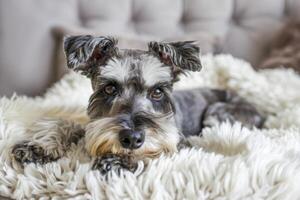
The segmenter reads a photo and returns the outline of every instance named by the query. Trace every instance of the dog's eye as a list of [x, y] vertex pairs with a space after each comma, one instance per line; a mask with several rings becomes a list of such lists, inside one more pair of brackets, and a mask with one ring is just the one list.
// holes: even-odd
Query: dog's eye
[[104, 92], [108, 95], [112, 95], [116, 94], [117, 90], [116, 86], [111, 84], [110, 84], [106, 86], [105, 85]]
[[157, 88], [153, 89], [150, 93], [150, 95], [149, 95], [151, 99], [156, 100], [161, 100], [164, 94], [162, 90], [160, 88]]

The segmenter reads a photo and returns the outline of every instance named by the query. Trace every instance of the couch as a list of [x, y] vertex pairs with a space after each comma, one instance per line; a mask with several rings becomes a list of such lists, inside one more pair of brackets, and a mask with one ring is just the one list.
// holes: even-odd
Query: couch
[[133, 44], [132, 40], [139, 44], [155, 39], [160, 40], [197, 39], [202, 49], [202, 53], [228, 53], [248, 61], [254, 66], [258, 64], [268, 51], [268, 46], [279, 28], [289, 19], [300, 20], [300, 0], [160, 0], [63, 0], [7, 0], [0, 2], [0, 96], [5, 95], [10, 96], [15, 92], [28, 95], [38, 95], [43, 93], [47, 87], [60, 78], [64, 71], [58, 62], [62, 59], [61, 51], [61, 40], [63, 35], [68, 34], [95, 33], [95, 34], [112, 35], [119, 37], [128, 48]]

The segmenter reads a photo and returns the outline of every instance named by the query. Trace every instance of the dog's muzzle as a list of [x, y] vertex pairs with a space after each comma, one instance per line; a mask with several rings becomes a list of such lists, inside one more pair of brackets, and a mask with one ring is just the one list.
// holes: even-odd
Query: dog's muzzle
[[138, 130], [124, 129], [119, 132], [119, 140], [123, 148], [130, 149], [136, 149], [140, 148], [143, 144], [145, 139], [145, 135], [143, 131]]

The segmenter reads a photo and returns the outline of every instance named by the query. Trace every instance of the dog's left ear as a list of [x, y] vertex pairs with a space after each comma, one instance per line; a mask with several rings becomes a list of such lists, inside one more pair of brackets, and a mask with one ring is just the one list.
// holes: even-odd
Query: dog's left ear
[[101, 66], [105, 64], [108, 59], [116, 55], [117, 47], [116, 48], [117, 40], [111, 37], [107, 37], [99, 36], [101, 37], [96, 37], [89, 35], [81, 35], [77, 36], [70, 36], [64, 38], [64, 51], [66, 56], [68, 68], [72, 69], [75, 71], [79, 71], [83, 74], [89, 76], [93, 71], [93, 70], [97, 69], [97, 66]]
[[177, 75], [185, 71], [185, 70], [194, 71], [200, 71], [202, 67], [199, 55], [199, 47], [195, 45], [195, 41], [184, 41], [182, 42], [167, 43], [161, 42], [152, 42], [148, 43], [148, 48], [149, 52], [151, 52], [160, 59], [163, 63], [172, 67], [173, 73], [176, 79]]

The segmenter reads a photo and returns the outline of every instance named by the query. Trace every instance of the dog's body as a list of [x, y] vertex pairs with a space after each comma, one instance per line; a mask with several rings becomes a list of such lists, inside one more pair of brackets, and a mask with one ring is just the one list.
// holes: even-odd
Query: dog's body
[[[94, 92], [91, 96], [88, 107], [88, 114], [91, 120], [84, 129], [78, 128], [74, 129], [74, 124], [71, 123], [70, 128], [59, 132], [52, 131], [47, 135], [32, 133], [29, 141], [18, 144], [12, 150], [15, 160], [22, 162], [38, 162], [43, 163], [60, 158], [71, 143], [75, 143], [84, 135], [87, 152], [95, 158], [94, 168], [100, 169], [104, 173], [114, 168], [123, 168], [134, 171], [136, 160], [155, 157], [162, 153], [170, 153], [177, 152], [179, 143], [187, 136], [200, 134], [203, 127], [212, 125], [216, 122], [228, 121], [232, 122], [239, 121], [249, 127], [262, 127], [263, 119], [253, 106], [234, 93], [229, 91], [206, 89], [198, 89], [173, 92], [173, 84], [178, 80], [179, 75], [187, 71], [199, 71], [201, 67], [199, 56], [199, 49], [191, 42], [163, 43], [153, 42], [149, 44], [149, 51], [131, 50], [120, 50], [116, 48], [116, 42], [113, 38], [85, 36], [76, 36], [65, 39], [65, 50], [69, 68], [79, 71], [91, 79], [92, 87]], [[49, 148], [49, 138], [53, 138]]]
[[177, 108], [177, 114], [174, 116], [181, 131], [185, 137], [193, 135], [199, 135], [203, 127], [207, 126], [211, 126], [215, 124], [215, 123], [227, 121], [233, 123], [236, 121], [243, 123], [243, 125], [250, 128], [254, 126], [257, 127], [262, 127], [263, 120], [254, 107], [243, 99], [237, 95], [233, 92], [229, 91], [212, 89], [206, 88], [199, 88], [197, 89], [178, 91], [174, 91], [175, 104]]

